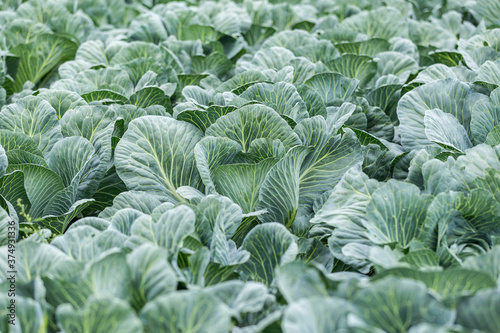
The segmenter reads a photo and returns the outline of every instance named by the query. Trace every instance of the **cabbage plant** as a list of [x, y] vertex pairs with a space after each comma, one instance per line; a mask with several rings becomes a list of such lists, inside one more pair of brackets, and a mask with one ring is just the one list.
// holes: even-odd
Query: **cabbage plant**
[[288, 333], [383, 332], [393, 333], [500, 332], [500, 6], [497, 0], [445, 1], [295, 0], [291, 1], [41, 0], [0, 0], [0, 332], [123, 333], [234, 333], [281, 332]]

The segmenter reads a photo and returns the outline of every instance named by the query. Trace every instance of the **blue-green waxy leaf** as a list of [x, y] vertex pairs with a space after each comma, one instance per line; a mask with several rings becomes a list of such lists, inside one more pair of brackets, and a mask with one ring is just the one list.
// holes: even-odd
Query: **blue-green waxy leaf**
[[213, 174], [214, 183], [217, 192], [230, 198], [241, 207], [244, 213], [250, 213], [256, 211], [259, 199], [259, 191], [269, 171], [276, 164], [277, 160], [270, 158], [254, 164], [232, 164], [222, 165], [216, 168]]
[[83, 96], [86, 101], [119, 101], [123, 103], [127, 102], [127, 97], [133, 94], [133, 85], [126, 71], [116, 68], [102, 68], [98, 69], [87, 69], [74, 74], [69, 78], [62, 79], [51, 84], [51, 89], [74, 91]]
[[444, 301], [453, 304], [459, 297], [475, 293], [483, 289], [495, 288], [496, 282], [491, 276], [485, 273], [461, 268], [454, 268], [443, 271], [419, 271], [408, 268], [395, 268], [382, 272], [379, 276], [382, 278], [388, 275], [392, 275], [402, 278], [408, 278], [425, 283], [428, 288], [432, 289], [440, 295]]
[[[83, 308], [92, 297], [105, 298], [116, 298], [129, 302], [131, 294], [131, 275], [130, 270], [126, 263], [125, 256], [118, 248], [118, 243], [123, 243], [123, 239], [116, 239], [115, 237], [120, 235], [116, 232], [106, 232], [92, 239], [92, 235], [88, 240], [94, 245], [98, 245], [95, 248], [82, 246], [87, 253], [87, 259], [89, 253], [94, 252], [93, 259], [86, 263], [75, 261], [66, 262], [49, 276], [43, 278], [44, 283], [48, 289], [54, 291], [47, 295], [48, 302], [52, 305], [56, 307], [62, 304], [69, 303], [75, 308]], [[116, 244], [109, 240], [115, 238]]]
[[426, 137], [424, 120], [425, 112], [436, 108], [455, 117], [468, 133], [470, 133], [470, 129], [471, 109], [475, 103], [486, 97], [486, 96], [476, 92], [463, 82], [455, 79], [447, 79], [445, 80], [438, 80], [416, 88], [402, 97], [398, 103], [397, 112], [400, 123], [401, 143], [405, 149], [413, 149], [422, 148], [433, 143]]
[[61, 62], [72, 59], [76, 51], [77, 46], [74, 42], [67, 38], [53, 34], [42, 34], [34, 39], [30, 44], [21, 44], [10, 50], [14, 54], [20, 57], [20, 61], [18, 71], [15, 79], [14, 86], [15, 91], [21, 91], [24, 84], [27, 81], [37, 84], [44, 76], [58, 66]]
[[127, 103], [128, 100], [127, 97], [119, 93], [112, 91], [108, 89], [100, 89], [98, 90], [94, 90], [86, 93], [80, 92], [81, 96], [87, 103], [98, 102], [104, 104], [122, 104]]
[[465, 64], [475, 72], [479, 72], [480, 66], [489, 60], [494, 61], [498, 59], [499, 52], [499, 33], [498, 29], [491, 29], [484, 32], [472, 35], [467, 39], [461, 39], [458, 43], [458, 50], [463, 55]]
[[483, 291], [471, 296], [464, 297], [458, 301], [457, 308], [457, 323], [465, 327], [478, 329], [482, 331], [482, 332], [493, 333], [497, 332], [500, 325], [500, 292], [497, 288], [496, 290]]
[[241, 208], [226, 197], [215, 195], [208, 195], [200, 200], [196, 208], [196, 215], [197, 215], [195, 228], [201, 242], [210, 248], [212, 256], [212, 261], [223, 266], [228, 266], [240, 264], [248, 259], [248, 253], [236, 249], [234, 242], [230, 240], [236, 232], [242, 221], [242, 212]]
[[[49, 314], [48, 309], [42, 306], [38, 301], [31, 298], [16, 295], [15, 306], [16, 304], [15, 325], [17, 332], [38, 332], [46, 330], [46, 318]], [[2, 295], [0, 298], [0, 304], [2, 308], [2, 316], [4, 316], [10, 320], [9, 306], [13, 303], [10, 302], [11, 298]], [[9, 325], [6, 320], [4, 325]]]
[[154, 12], [147, 12], [136, 17], [131, 23], [130, 29], [132, 30], [131, 37], [132, 40], [136, 40], [145, 41], [157, 44], [161, 41], [167, 39], [168, 33], [165, 26], [163, 21], [163, 17]]
[[466, 259], [463, 265], [466, 268], [487, 273], [497, 281], [497, 285], [500, 281], [500, 246], [497, 245], [488, 252], [483, 254]]
[[132, 284], [130, 267], [127, 265], [126, 256], [122, 251], [115, 247], [100, 254], [86, 265], [82, 273], [82, 278], [87, 284], [91, 286], [92, 294], [99, 297], [115, 297], [129, 301], [131, 297], [132, 291], [131, 286]]
[[286, 149], [301, 143], [297, 136], [289, 126], [286, 121], [281, 118], [277, 112], [267, 106], [255, 104], [245, 106], [226, 115], [220, 118], [206, 130], [206, 136], [227, 137], [241, 144], [244, 152], [248, 152], [250, 145], [255, 139], [266, 138], [273, 140], [278, 139], [282, 142]]
[[65, 187], [72, 185], [77, 187], [77, 191], [84, 192], [89, 192], [91, 196], [96, 189], [102, 176], [99, 171], [100, 160], [97, 158], [92, 158], [94, 155], [94, 148], [90, 142], [84, 138], [77, 136], [72, 136], [61, 140], [57, 142], [48, 157], [48, 164], [50, 168], [60, 176]]
[[250, 259], [240, 267], [244, 276], [248, 279], [264, 283], [270, 285], [274, 278], [275, 274], [275, 268], [281, 265], [294, 260], [297, 254], [298, 249], [293, 236], [283, 225], [276, 223], [265, 223], [254, 228], [246, 235], [242, 248], [250, 253]]
[[[51, 32], [50, 28], [42, 23], [37, 22], [33, 20], [29, 15], [22, 15], [25, 17], [16, 18], [10, 21], [9, 26], [5, 27], [2, 33], [7, 43], [7, 47], [13, 47], [20, 44], [26, 43], [30, 43], [39, 36], [43, 34], [50, 34]], [[15, 72], [9, 74], [14, 77], [17, 71], [17, 67]], [[16, 66], [18, 66], [19, 62], [19, 57], [17, 57]], [[52, 5], [47, 7], [53, 7], [50, 9], [55, 9]]]
[[90, 141], [92, 141], [97, 132], [101, 131], [109, 125], [116, 117], [115, 113], [112, 110], [105, 106], [99, 105], [87, 105], [83, 106], [77, 106], [67, 111], [61, 118], [60, 122], [62, 129], [62, 133], [64, 137], [75, 136], [80, 136]]
[[74, 332], [117, 333], [121, 332], [126, 333], [138, 333], [143, 332], [142, 323], [127, 302], [116, 298], [109, 297], [105, 298], [99, 296], [97, 297], [91, 297], [82, 308], [76, 309], [69, 304], [64, 304], [57, 308], [56, 316], [63, 332]]
[[398, 84], [386, 84], [377, 87], [377, 88], [369, 92], [365, 97], [371, 105], [377, 106], [381, 108], [393, 121], [397, 120], [397, 116], [396, 111], [397, 104], [400, 98], [402, 85]]
[[[95, 259], [104, 252], [114, 247], [120, 246], [126, 237], [113, 230], [101, 230], [94, 227], [99, 225], [90, 223], [85, 225], [81, 223], [78, 225], [73, 224], [71, 228], [67, 230], [64, 234], [53, 239], [54, 240], [50, 243], [71, 257], [73, 260], [81, 262], [89, 262]], [[84, 219], [79, 221], [85, 222]]]
[[50, 23], [53, 14], [57, 16], [62, 15], [68, 14], [67, 8], [58, 5], [56, 1], [50, 1], [44, 6], [40, 6], [40, 2], [34, 1], [32, 2], [23, 4], [18, 7], [17, 10], [19, 16], [29, 18], [37, 22], [47, 24], [45, 23]]
[[491, 90], [497, 88], [500, 84], [500, 61], [492, 61], [488, 60], [479, 68], [479, 72], [475, 80], [476, 83], [487, 86]]
[[46, 154], [50, 151], [55, 143], [62, 138], [61, 133], [61, 128], [54, 108], [46, 101], [40, 98], [29, 96], [5, 107], [0, 114], [0, 129], [4, 129], [23, 134], [33, 139], [37, 145], [40, 151]]
[[425, 132], [428, 140], [443, 145], [449, 146], [462, 152], [463, 152], [467, 149], [472, 147], [472, 143], [470, 141], [466, 130], [458, 121], [455, 117], [438, 109], [430, 110], [425, 112], [424, 120]]
[[[226, 332], [230, 331], [231, 321], [231, 312], [229, 308], [217, 298], [207, 293], [196, 291], [178, 291], [169, 295], [161, 296], [150, 302], [141, 310], [140, 317], [146, 331], [151, 332], [180, 333], [194, 332], [199, 333]], [[169, 320], [165, 318], [175, 318], [178, 320]]]
[[339, 73], [349, 78], [358, 79], [361, 86], [365, 86], [377, 72], [377, 65], [371, 57], [361, 55], [351, 54], [345, 54], [340, 57], [333, 60], [326, 64], [332, 71]]
[[127, 262], [131, 270], [133, 288], [132, 303], [133, 307], [137, 310], [141, 309], [145, 304], [160, 296], [165, 295], [176, 290], [177, 286], [177, 278], [170, 264], [168, 263], [166, 251], [147, 243], [137, 248], [127, 256]]
[[106, 53], [105, 47], [103, 42], [99, 40], [90, 40], [81, 44], [78, 49], [75, 56], [75, 60], [86, 61], [94, 66], [99, 65], [105, 65], [103, 66], [109, 65], [109, 61], [108, 56]]
[[328, 297], [329, 293], [323, 279], [322, 273], [313, 266], [312, 265], [302, 261], [294, 261], [280, 266], [276, 271], [276, 279], [278, 288], [289, 304], [291, 304], [305, 298], [314, 297]]
[[333, 235], [329, 239], [329, 249], [335, 257], [364, 272], [368, 269], [369, 265], [366, 261], [348, 255], [344, 252], [347, 248], [355, 246], [367, 249], [371, 244], [366, 235], [363, 220], [365, 219], [367, 206], [371, 201], [373, 194], [380, 186], [376, 180], [372, 179], [362, 172], [360, 166], [356, 166], [347, 171], [340, 181], [335, 187], [321, 209], [316, 214], [310, 222], [315, 224], [311, 230], [311, 234], [328, 235]]
[[[500, 229], [500, 0], [441, 1], [437, 0], [202, 1], [130, 0], [0, 0], [0, 254], [0, 327], [0, 332], [122, 333], [273, 333], [500, 333]], [[16, 325], [3, 319], [9, 312], [12, 269], [16, 271]]]
[[485, 143], [494, 146], [500, 144], [500, 125], [497, 125], [488, 133]]
[[256, 101], [272, 108], [281, 115], [284, 115], [292, 119], [296, 122], [300, 122], [303, 119], [308, 118], [306, 106], [296, 89], [293, 85], [285, 82], [280, 82], [273, 85], [265, 83], [258, 83], [253, 85], [240, 95], [240, 97], [250, 100]]
[[350, 79], [338, 73], [320, 73], [322, 74], [317, 74], [305, 82], [305, 84], [313, 88], [321, 97], [326, 106], [339, 105], [345, 101], [349, 101], [350, 96], [353, 94], [359, 83], [358, 79]]
[[167, 96], [163, 90], [157, 87], [150, 86], [141, 89], [137, 91], [129, 97], [130, 103], [140, 108], [145, 108], [154, 105], [160, 105], [164, 107], [171, 114], [171, 102], [169, 96]]
[[[45, 243], [36, 243], [28, 241], [24, 241], [16, 244], [16, 257], [19, 258], [16, 267], [17, 272], [16, 277], [19, 284], [30, 282], [38, 276], [45, 276], [50, 274], [56, 270], [59, 265], [63, 265], [67, 262], [71, 260], [67, 255], [58, 249]], [[0, 267], [2, 268], [2, 272], [0, 276], [4, 282], [7, 278], [7, 272], [9, 269], [7, 258], [6, 256], [0, 259]], [[7, 246], [3, 246], [2, 250], [7, 254]]]
[[86, 105], [85, 100], [76, 93], [71, 91], [63, 90], [55, 90], [51, 89], [47, 90], [41, 90], [40, 94], [36, 96], [47, 101], [56, 111], [57, 116], [60, 120], [67, 111], [74, 108], [78, 106]]
[[116, 212], [111, 219], [111, 224], [109, 227], [109, 229], [117, 231], [125, 235], [130, 236], [131, 232], [131, 228], [134, 222], [140, 217], [144, 215], [143, 213], [137, 210], [130, 208], [125, 208]]
[[227, 73], [232, 68], [233, 64], [225, 55], [218, 52], [214, 52], [207, 56], [192, 56], [192, 65], [191, 69], [192, 73], [209, 73], [220, 77]]
[[408, 264], [414, 267], [419, 268], [424, 268], [435, 267], [439, 266], [439, 258], [437, 254], [433, 251], [427, 248], [423, 248], [415, 251], [410, 252], [405, 256], [399, 260], [399, 262]]
[[260, 82], [266, 81], [266, 76], [262, 72], [254, 70], [249, 70], [239, 73], [230, 78], [217, 87], [214, 91], [219, 93], [230, 91], [234, 92], [238, 95], [235, 91], [239, 91], [240, 93], [244, 92], [239, 90], [245, 88], [246, 88], [250, 85]]
[[441, 193], [437, 196], [429, 207], [423, 230], [419, 237], [430, 247], [434, 249], [439, 248], [444, 241], [449, 244], [458, 238], [468, 233], [487, 233], [491, 232], [496, 233], [499, 228], [497, 218], [500, 214], [500, 205], [490, 192], [482, 188], [478, 188], [470, 191], [469, 195], [459, 192], [452, 191]]
[[474, 181], [476, 177], [484, 177], [488, 170], [488, 167], [499, 171], [500, 165], [500, 161], [496, 155], [495, 151], [491, 146], [484, 144], [480, 144], [466, 151], [465, 155], [461, 155], [456, 159], [457, 163], [455, 165], [451, 164], [449, 167], [451, 170], [453, 175], [462, 186], [461, 188], [467, 188]]
[[302, 56], [308, 58], [314, 62], [320, 61], [325, 62], [337, 56], [338, 52], [329, 41], [316, 39], [310, 34], [305, 31], [297, 29], [280, 32], [267, 39], [262, 46], [263, 49], [275, 46], [285, 48], [293, 52], [297, 56]]
[[[71, 80], [73, 78], [79, 73], [87, 70], [91, 67], [89, 63], [85, 61], [79, 60], [72, 61], [68, 61], [60, 65], [57, 72], [62, 80], [52, 83], [51, 86], [52, 89], [57, 88], [57, 90], [63, 90], [69, 89], [72, 91], [79, 91], [77, 86], [76, 86], [74, 81]], [[63, 80], [65, 79], [70, 79], [70, 80]]]
[[488, 25], [495, 26], [500, 26], [499, 16], [500, 18], [500, 8], [498, 5], [498, 3], [493, 0], [480, 0], [475, 2], [472, 6], [474, 11], [478, 17], [484, 19]]
[[10, 152], [14, 152], [19, 153], [21, 152], [30, 154], [34, 158], [38, 157], [43, 159], [43, 153], [39, 150], [37, 145], [33, 139], [22, 133], [18, 132], [14, 132], [10, 130], [0, 129], [0, 144], [3, 148], [11, 164], [22, 164], [22, 162], [18, 162], [18, 158], [12, 158]]
[[489, 99], [483, 99], [477, 102], [472, 108], [471, 129], [472, 136], [477, 143], [482, 143], [486, 141], [489, 134], [496, 126], [500, 125], [500, 87], [491, 92]]
[[10, 165], [9, 168], [22, 171], [23, 177], [19, 179], [19, 181], [24, 180], [24, 187], [31, 206], [29, 213], [32, 218], [42, 217], [47, 205], [59, 192], [64, 190], [65, 186], [60, 176], [48, 168], [43, 166], [32, 164], [20, 164], [16, 165]]
[[[421, 20], [418, 21], [414, 20], [409, 20], [408, 25], [408, 29], [409, 37], [415, 44], [425, 46], [432, 46], [439, 49], [444, 49], [445, 51], [438, 50], [438, 53], [445, 53], [449, 50], [454, 49], [456, 44], [456, 36], [450, 31], [448, 26], [443, 27], [439, 24], [428, 22]], [[433, 56], [434, 52], [428, 54], [437, 62], [445, 63], [449, 66], [455, 66], [455, 64], [451, 64], [448, 62], [442, 61], [442, 57], [437, 58]], [[460, 53], [456, 52], [459, 56]]]
[[[8, 239], [13, 237], [9, 237], [9, 230], [10, 222], [12, 221], [10, 216], [9, 215], [8, 211], [1, 207], [0, 208], [0, 246], [6, 245], [8, 243]], [[15, 234], [14, 232], [14, 236], [17, 236], [16, 232]]]
[[288, 151], [284, 158], [271, 168], [262, 183], [259, 193], [259, 203], [256, 209], [266, 209], [269, 213], [258, 218], [263, 222], [277, 222], [282, 224], [289, 228], [295, 219], [299, 208], [299, 195], [300, 185], [299, 181], [301, 165], [306, 157], [312, 150], [312, 148], [301, 146], [297, 146]]
[[[198, 107], [203, 106], [207, 106], [214, 103], [214, 97], [212, 92], [195, 85], [191, 86], [187, 86], [182, 89], [182, 95], [188, 104], [190, 103], [194, 103], [193, 106], [197, 105]], [[225, 105], [225, 101], [223, 104], [222, 105]]]
[[283, 317], [283, 331], [286, 333], [313, 333], [336, 332], [352, 332], [349, 327], [347, 318], [350, 313], [355, 313], [357, 310], [353, 304], [341, 298], [312, 296], [313, 297], [297, 301], [288, 306]]
[[360, 144], [354, 133], [348, 129], [345, 130], [343, 135], [338, 135], [334, 132], [330, 132], [325, 121], [322, 117], [315, 117], [302, 122], [296, 127], [295, 131], [299, 136], [305, 146], [315, 147], [314, 149], [305, 159], [301, 166], [299, 182], [300, 184], [300, 202], [305, 214], [312, 214], [312, 205], [318, 196], [327, 191], [332, 189], [349, 169], [354, 166], [361, 163], [363, 158]]
[[[42, 227], [50, 229], [55, 233], [63, 233], [71, 222], [78, 216], [82, 214], [82, 211], [86, 209], [94, 200], [92, 199], [83, 199], [72, 202], [76, 192], [72, 190], [77, 187], [70, 186], [57, 194], [44, 209], [43, 218], [37, 223]], [[65, 191], [67, 189], [71, 189], [69, 192]]]
[[177, 261], [177, 256], [185, 238], [195, 232], [195, 222], [196, 216], [192, 209], [184, 205], [168, 210], [162, 214], [157, 221], [153, 221], [150, 216], [144, 215], [138, 218], [131, 227], [131, 237], [129, 240], [132, 245], [140, 245], [148, 242], [167, 250], [167, 257], [169, 261]]
[[111, 61], [110, 65], [124, 64], [129, 62], [137, 58], [144, 57], [144, 58], [153, 57], [161, 58], [163, 54], [160, 49], [158, 45], [141, 41], [135, 41], [128, 44], [124, 47], [119, 50], [113, 57]]
[[258, 163], [264, 160], [272, 158], [273, 159], [280, 159], [286, 154], [285, 148], [281, 141], [278, 139], [273, 140], [265, 138], [255, 139], [251, 144], [248, 152], [239, 152], [236, 156], [234, 162], [243, 163]]
[[354, 42], [344, 42], [335, 44], [335, 47], [343, 54], [351, 54], [366, 55], [371, 57], [381, 52], [387, 51], [390, 49], [390, 45], [388, 41], [384, 39], [380, 38], [373, 38]]
[[416, 73], [419, 67], [417, 62], [410, 56], [403, 54], [399, 52], [394, 52], [383, 52], [376, 55], [377, 63], [377, 72], [374, 78], [376, 80], [384, 76], [389, 75], [393, 75], [398, 78], [398, 82], [393, 82], [404, 84], [408, 79], [410, 75]]
[[[191, 285], [205, 286], [205, 277], [207, 276], [206, 272], [209, 264], [210, 264], [210, 251], [207, 247], [201, 246], [189, 256], [188, 260], [189, 266], [189, 270], [183, 275], [187, 276], [186, 281]], [[224, 269], [218, 272], [223, 275], [222, 271], [224, 271]], [[215, 266], [219, 266], [216, 263]]]
[[216, 120], [225, 115], [237, 109], [233, 106], [220, 106], [212, 105], [206, 110], [187, 110], [180, 113], [177, 117], [177, 119], [191, 123], [197, 127], [202, 131], [205, 132], [208, 127], [213, 124]]
[[[298, 57], [290, 61], [290, 65], [294, 68], [292, 83], [296, 84], [300, 84], [306, 81], [314, 75], [314, 71], [316, 67], [314, 63], [304, 57]], [[332, 51], [333, 49], [332, 45], [328, 43], [327, 49], [329, 46]], [[322, 56], [321, 52], [318, 52], [319, 55]], [[327, 58], [330, 55], [326, 55]]]
[[291, 60], [295, 58], [294, 54], [286, 48], [274, 46], [269, 48], [260, 50], [256, 52], [251, 62], [257, 70], [263, 70], [268, 69], [281, 70], [289, 64]]
[[406, 20], [402, 17], [400, 11], [393, 7], [380, 7], [369, 11], [362, 11], [345, 19], [338, 27], [347, 30], [353, 31], [373, 37], [389, 40], [390, 38], [398, 36], [403, 37], [407, 36], [408, 29]]
[[320, 115], [326, 118], [327, 114], [326, 105], [321, 96], [316, 90], [309, 86], [304, 84], [297, 84], [297, 90], [306, 105], [308, 112], [311, 117], [315, 116]]
[[[31, 203], [24, 186], [24, 173], [19, 170], [15, 170], [3, 176], [0, 180], [0, 203], [7, 202], [11, 202], [15, 205], [12, 210], [17, 214], [21, 213], [23, 209], [27, 212], [31, 209]], [[20, 216], [22, 222], [27, 218], [23, 216]], [[7, 208], [5, 204], [1, 204], [5, 210]]]
[[156, 196], [149, 194], [145, 192], [133, 191], [127, 191], [119, 194], [115, 197], [113, 201], [113, 205], [105, 208], [99, 215], [99, 218], [110, 219], [120, 210], [128, 208], [134, 209], [138, 211], [148, 215], [152, 214], [155, 208], [161, 204], [161, 203]]
[[367, 324], [380, 328], [387, 332], [395, 333], [400, 332], [405, 332], [411, 327], [420, 323], [429, 323], [441, 325], [450, 325], [454, 318], [454, 312], [448, 309], [440, 303], [432, 296], [428, 293], [423, 283], [407, 279], [398, 279], [394, 277], [389, 277], [373, 283], [358, 292], [354, 297], [353, 302], [360, 310], [358, 315], [365, 320]]
[[206, 293], [210, 294], [224, 302], [231, 310], [239, 321], [242, 319], [241, 316], [247, 313], [255, 313], [261, 311], [268, 301], [274, 298], [269, 293], [268, 288], [264, 284], [255, 282], [244, 282], [240, 280], [233, 280], [211, 286], [205, 289]]
[[197, 168], [206, 190], [206, 193], [213, 193], [215, 190], [215, 186], [212, 179], [212, 174], [218, 166], [232, 163], [235, 156], [241, 149], [241, 145], [237, 142], [225, 137], [205, 137], [196, 144], [194, 151], [194, 155]]
[[367, 230], [368, 239], [377, 244], [383, 244], [398, 243], [405, 248], [413, 238], [417, 238], [426, 217], [427, 209], [433, 198], [430, 196], [420, 194], [420, 190], [414, 185], [391, 180], [373, 193], [371, 200], [367, 207], [366, 216], [366, 220], [363, 224]]
[[[192, 186], [196, 188], [200, 187], [200, 177], [195, 165], [194, 148], [196, 144], [202, 137], [202, 133], [191, 124], [160, 116], [145, 116], [134, 120], [130, 123], [129, 127], [116, 148], [115, 155], [115, 162], [117, 173], [124, 182], [129, 190], [148, 191], [164, 200], [185, 201], [176, 191], [180, 186]], [[180, 169], [178, 165], [184, 165]]]
[[[347, 170], [353, 166], [361, 163], [362, 159], [361, 147], [353, 132], [347, 129], [344, 135], [335, 135], [328, 130], [326, 121], [320, 115], [303, 121], [296, 127], [295, 131], [307, 147], [296, 147], [289, 151], [282, 160], [271, 169], [261, 187], [259, 198], [260, 202], [258, 208], [268, 210], [269, 214], [260, 217], [261, 221], [266, 222], [276, 221], [288, 227], [292, 226], [297, 217], [306, 217], [312, 214], [312, 206], [317, 197], [323, 193], [333, 188]], [[300, 221], [294, 227], [294, 233], [303, 233], [309, 227], [304, 223]]]
[[336, 261], [328, 247], [321, 242], [318, 238], [301, 238], [298, 240], [299, 252], [298, 258], [308, 263], [322, 265], [328, 272], [332, 270], [340, 262]]

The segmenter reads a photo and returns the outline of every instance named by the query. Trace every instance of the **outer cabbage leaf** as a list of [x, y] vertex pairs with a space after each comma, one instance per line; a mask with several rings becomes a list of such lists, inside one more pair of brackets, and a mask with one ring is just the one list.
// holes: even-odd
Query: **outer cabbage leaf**
[[473, 137], [476, 143], [482, 143], [486, 141], [488, 135], [496, 126], [500, 125], [500, 87], [491, 92], [489, 100], [487, 99], [483, 99], [477, 102], [472, 108], [471, 131]]
[[60, 125], [55, 111], [49, 103], [37, 97], [29, 96], [5, 107], [0, 114], [0, 129], [6, 129], [15, 132], [24, 134], [33, 139], [37, 145], [40, 151], [44, 152], [45, 154], [49, 152], [57, 141], [62, 138]]
[[293, 236], [283, 225], [276, 223], [268, 223], [254, 227], [248, 234], [243, 242], [242, 248], [250, 253], [250, 258], [247, 262], [240, 266], [244, 278], [270, 285], [274, 278], [275, 274], [275, 268], [281, 265], [294, 260], [297, 254], [298, 249]]
[[20, 57], [19, 69], [14, 82], [14, 90], [17, 92], [21, 91], [24, 84], [27, 81], [37, 84], [44, 76], [52, 71], [61, 63], [74, 57], [77, 47], [75, 43], [69, 39], [64, 37], [51, 34], [42, 34], [34, 39], [30, 44], [21, 44], [10, 50], [14, 54]]
[[317, 74], [304, 83], [314, 89], [321, 97], [326, 106], [339, 105], [345, 101], [349, 101], [350, 96], [354, 93], [359, 83], [358, 79], [349, 79], [338, 73], [323, 73]]
[[472, 144], [469, 139], [467, 132], [463, 126], [458, 121], [455, 117], [449, 114], [445, 113], [438, 109], [430, 110], [425, 112], [424, 120], [425, 132], [427, 139], [438, 144], [451, 147], [459, 151], [463, 152], [469, 148], [472, 148]]
[[398, 243], [404, 247], [408, 246], [412, 239], [418, 237], [421, 227], [425, 220], [428, 206], [432, 201], [433, 197], [426, 195], [421, 195], [419, 189], [414, 185], [392, 180], [391, 180], [373, 192], [371, 200], [367, 207], [366, 216], [366, 220], [363, 220], [363, 224], [367, 230], [367, 235], [370, 240], [376, 244], [385, 244]]
[[58, 307], [56, 315], [59, 322], [64, 332], [77, 332], [114, 333], [122, 332], [125, 333], [138, 333], [142, 332], [142, 323], [129, 305], [125, 301], [114, 298], [91, 297], [81, 309], [75, 309], [69, 304], [64, 304]]
[[462, 298], [457, 305], [457, 323], [465, 327], [470, 328], [478, 329], [484, 332], [493, 333], [497, 331], [500, 326], [500, 292], [497, 288], [496, 290], [483, 291], [471, 296]]
[[[140, 317], [144, 325], [145, 330], [152, 332], [179, 333], [186, 333], [190, 332], [195, 333], [201, 333], [224, 332], [230, 331], [230, 324], [231, 313], [228, 307], [216, 298], [206, 293], [194, 291], [180, 291], [169, 295], [161, 296], [150, 302], [141, 310]], [[165, 318], [177, 318], [177, 320], [165, 320]]]
[[[192, 125], [169, 118], [157, 116], [145, 116], [134, 120], [130, 123], [128, 129], [120, 141], [115, 152], [115, 162], [117, 173], [124, 182], [129, 190], [148, 191], [156, 195], [163, 200], [186, 201], [175, 191], [182, 186], [188, 186], [199, 187], [200, 177], [196, 169], [193, 150], [196, 144], [202, 137], [202, 133]], [[184, 167], [178, 168], [178, 164]]]
[[422, 148], [432, 144], [425, 134], [425, 130], [424, 119], [426, 111], [436, 108], [455, 117], [468, 133], [470, 132], [470, 127], [471, 109], [474, 104], [485, 96], [476, 92], [464, 83], [454, 79], [447, 79], [432, 82], [416, 88], [402, 97], [399, 102], [397, 112], [400, 123], [401, 143], [407, 149], [411, 149]]
[[280, 82], [273, 85], [265, 83], [258, 83], [253, 85], [239, 96], [249, 100], [253, 100], [259, 102], [272, 108], [281, 115], [284, 115], [292, 119], [297, 123], [309, 116], [305, 104], [294, 86], [285, 82]]
[[353, 299], [353, 303], [360, 308], [359, 314], [368, 324], [381, 328], [388, 332], [399, 332], [406, 331], [411, 327], [420, 323], [429, 323], [447, 326], [453, 322], [454, 316], [453, 312], [445, 307], [427, 292], [425, 285], [422, 283], [407, 279], [398, 279], [393, 277], [389, 277], [373, 283], [358, 292]]
[[[295, 130], [305, 145], [312, 148], [298, 147], [290, 150], [287, 154], [268, 174], [261, 188], [259, 196], [260, 200], [259, 209], [268, 209], [269, 215], [263, 215], [260, 219], [265, 222], [275, 221], [290, 227], [297, 217], [306, 218], [312, 214], [312, 205], [317, 196], [333, 188], [347, 170], [357, 164], [361, 163], [362, 157], [361, 149], [355, 135], [348, 129], [343, 136], [330, 134], [325, 119], [319, 116], [301, 122]], [[303, 233], [306, 227], [304, 221], [298, 221], [294, 228], [294, 232]]]
[[286, 333], [312, 333], [335, 332], [352, 332], [353, 330], [349, 327], [347, 318], [350, 313], [356, 312], [355, 306], [351, 303], [343, 299], [330, 297], [329, 298], [317, 297], [312, 297], [307, 299], [303, 299], [293, 303], [286, 308], [283, 320], [283, 331]]
[[272, 109], [263, 105], [254, 104], [245, 106], [226, 115], [220, 118], [206, 130], [206, 135], [218, 137], [227, 137], [241, 144], [244, 153], [248, 151], [252, 142], [259, 138], [278, 139], [284, 144], [285, 148], [289, 148], [300, 143], [300, 140], [284, 120]]

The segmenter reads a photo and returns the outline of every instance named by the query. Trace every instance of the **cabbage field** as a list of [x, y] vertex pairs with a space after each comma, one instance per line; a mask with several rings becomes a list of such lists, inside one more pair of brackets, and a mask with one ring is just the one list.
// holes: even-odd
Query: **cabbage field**
[[500, 333], [500, 0], [224, 0], [220, 1], [116, 0], [0, 0], [0, 333], [335, 333]]

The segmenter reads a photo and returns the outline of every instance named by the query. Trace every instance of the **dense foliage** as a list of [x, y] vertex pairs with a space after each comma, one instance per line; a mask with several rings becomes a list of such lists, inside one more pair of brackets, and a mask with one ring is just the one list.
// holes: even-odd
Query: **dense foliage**
[[[0, 0], [0, 258], [0, 331], [5, 332], [131, 333], [184, 332], [231, 333], [272, 332], [300, 333], [357, 332], [500, 332], [500, 6], [498, 0], [393, 0], [199, 1], [172, 2], [157, 0]], [[9, 220], [16, 222], [16, 326], [8, 325], [5, 315], [9, 290], [7, 250]]]

